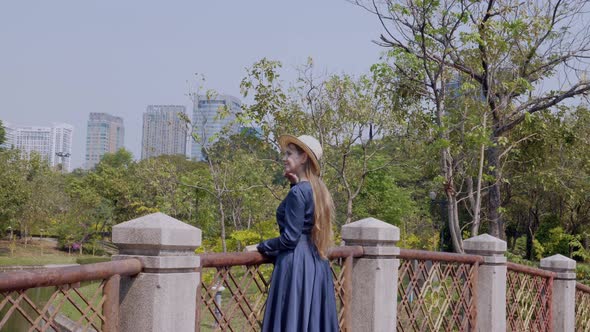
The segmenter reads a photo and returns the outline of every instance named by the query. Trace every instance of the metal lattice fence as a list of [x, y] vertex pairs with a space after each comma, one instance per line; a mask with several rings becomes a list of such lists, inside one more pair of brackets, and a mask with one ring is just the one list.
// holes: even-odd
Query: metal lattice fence
[[401, 250], [400, 256], [402, 260], [399, 269], [398, 290], [397, 331], [473, 331], [476, 325], [477, 285], [478, 266], [482, 261], [481, 256], [430, 252], [414, 250]]
[[[38, 303], [30, 293], [25, 290], [20, 290], [0, 293], [0, 311], [5, 307], [10, 307], [2, 319], [7, 321], [9, 317], [20, 316], [30, 325], [29, 331], [46, 331], [50, 328], [59, 332], [65, 326], [69, 326], [84, 330], [102, 331], [106, 320], [101, 307], [107, 298], [104, 293], [105, 279], [97, 284], [92, 284], [81, 287], [77, 284], [68, 284], [54, 287], [49, 299], [43, 303]], [[0, 326], [5, 325], [0, 322]]]
[[[198, 290], [197, 319], [197, 330], [206, 331], [260, 331], [265, 302], [271, 282], [272, 266], [269, 260], [256, 253], [231, 253], [229, 254], [207, 254], [201, 255], [201, 283]], [[351, 293], [351, 283], [352, 261], [353, 257], [362, 255], [361, 247], [338, 247], [331, 250], [329, 254], [330, 264], [333, 277], [338, 309], [339, 323], [341, 331], [348, 331], [349, 306]]]
[[581, 332], [590, 332], [590, 287], [579, 283], [577, 283], [576, 288], [575, 298], [576, 314], [576, 331]]
[[[0, 331], [7, 331], [12, 329], [34, 331], [55, 331], [72, 330], [95, 331], [118, 331], [119, 295], [120, 275], [137, 275], [141, 270], [141, 264], [137, 259], [93, 264], [89, 265], [41, 270], [0, 273]], [[34, 294], [44, 290], [47, 296], [40, 299]]]
[[554, 273], [534, 268], [508, 262], [507, 267], [506, 303], [507, 325], [507, 331], [552, 331], [552, 310], [551, 310]]

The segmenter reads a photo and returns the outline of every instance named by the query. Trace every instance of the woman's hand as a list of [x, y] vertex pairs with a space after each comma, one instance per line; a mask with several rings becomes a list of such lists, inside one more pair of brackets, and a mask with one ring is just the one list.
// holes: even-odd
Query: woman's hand
[[293, 173], [287, 173], [289, 172], [285, 173], [284, 172], [284, 177], [292, 184], [297, 184], [299, 181], [299, 179], [297, 175]]
[[257, 248], [257, 244], [252, 244], [254, 245], [249, 245], [244, 248], [243, 251], [246, 252], [258, 252]]

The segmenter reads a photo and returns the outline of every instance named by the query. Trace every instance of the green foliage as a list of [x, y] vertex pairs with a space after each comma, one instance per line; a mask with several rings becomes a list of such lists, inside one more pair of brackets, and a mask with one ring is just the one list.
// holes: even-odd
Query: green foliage
[[[512, 251], [512, 254], [520, 257], [524, 259], [526, 256], [526, 236], [522, 236], [516, 239], [515, 245]], [[532, 255], [535, 260], [539, 260], [544, 257], [548, 256], [546, 253], [546, 249], [541, 243], [538, 239], [533, 239], [533, 250]]]
[[[252, 228], [241, 230], [234, 230], [229, 236], [226, 243], [227, 247], [227, 251], [233, 252], [242, 251], [245, 246], [259, 243], [263, 240], [279, 236], [278, 229], [275, 220], [268, 220], [264, 221], [261, 221], [255, 224]], [[223, 250], [221, 238], [210, 238], [203, 242], [202, 247], [198, 248], [196, 252], [198, 253], [207, 252], [222, 252]]]
[[545, 249], [541, 242], [536, 239], [534, 239], [533, 242], [533, 256], [536, 260], [540, 260], [542, 258], [547, 256], [545, 253]]
[[273, 220], [266, 221], [262, 221], [255, 224], [253, 228], [249, 229], [241, 230], [236, 230], [230, 234], [230, 238], [236, 241], [240, 248], [244, 248], [245, 246], [259, 243], [263, 240], [279, 236], [279, 233], [277, 229], [276, 222]]
[[590, 264], [577, 263], [576, 268], [576, 276], [577, 282], [579, 282], [590, 286]]
[[558, 226], [549, 230], [549, 235], [547, 241], [543, 243], [545, 243], [546, 252], [548, 256], [557, 254], [561, 254], [567, 257], [571, 256], [570, 255], [570, 249], [569, 245], [571, 238], [568, 234], [565, 233], [562, 227]]
[[398, 244], [401, 248], [416, 249], [432, 251], [438, 251], [440, 239], [439, 234], [435, 232], [430, 232], [429, 234], [419, 233], [408, 233], [403, 236]]
[[0, 145], [2, 145], [6, 140], [6, 131], [4, 126], [2, 120], [0, 120]]
[[26, 161], [22, 160], [17, 150], [9, 150], [0, 152], [0, 228], [4, 230], [10, 227], [14, 230], [18, 229], [19, 222], [18, 218], [22, 215], [25, 205], [31, 194], [30, 188], [27, 182], [27, 165]]
[[399, 187], [394, 176], [400, 171], [385, 168], [371, 173], [366, 178], [366, 182], [355, 205], [354, 214], [356, 219], [360, 219], [368, 217], [373, 217], [394, 225], [400, 226], [403, 220], [411, 218], [414, 215], [418, 214], [418, 208], [416, 203], [412, 198], [412, 193], [411, 189]]
[[[274, 219], [276, 207], [289, 190], [284, 179], [276, 139], [280, 134], [312, 134], [321, 139], [324, 149], [322, 176], [334, 198], [337, 210], [336, 244], [341, 224], [371, 216], [401, 228], [400, 247], [433, 250], [439, 249], [442, 223], [447, 218], [427, 196], [430, 191], [435, 191], [441, 208], [453, 205], [444, 199], [456, 198], [459, 237], [471, 236], [478, 179], [482, 182], [480, 213], [483, 230], [489, 230], [489, 186], [496, 182], [498, 171], [504, 175], [498, 182], [507, 193], [497, 209], [505, 218], [511, 239], [515, 239], [514, 255], [524, 257], [527, 253], [525, 233], [533, 234], [532, 257], [536, 259], [558, 253], [583, 261], [589, 260], [587, 235], [590, 231], [590, 156], [590, 111], [584, 107], [559, 107], [550, 111], [527, 113], [515, 129], [495, 139], [491, 107], [476, 77], [442, 69], [437, 86], [446, 88], [438, 105], [431, 99], [425, 99], [424, 81], [437, 69], [436, 61], [424, 61], [418, 53], [395, 50], [389, 52], [397, 66], [386, 63], [373, 64], [370, 73], [356, 77], [345, 74], [316, 77], [311, 61], [299, 71], [299, 79], [288, 86], [280, 80], [281, 63], [264, 59], [254, 64], [242, 82], [242, 92], [254, 102], [244, 106], [237, 122], [263, 131], [247, 131], [231, 136], [221, 134], [208, 141], [206, 162], [187, 161], [181, 156], [164, 156], [138, 161], [125, 149], [106, 155], [94, 169], [63, 174], [51, 168], [38, 155], [24, 160], [16, 150], [0, 151], [0, 231], [6, 234], [7, 227], [25, 232], [56, 234], [63, 249], [80, 242], [87, 252], [101, 253], [98, 243], [103, 232], [109, 232], [114, 225], [158, 210], [204, 231], [201, 252], [242, 250], [244, 246], [278, 235]], [[515, 56], [502, 38], [513, 38], [515, 29], [523, 28], [522, 22], [492, 22], [489, 29], [506, 32], [500, 36], [466, 29], [461, 37], [472, 48], [458, 54], [470, 67], [476, 63], [479, 46], [493, 47], [492, 59], [505, 52], [509, 58]], [[501, 71], [499, 82], [490, 81], [500, 94], [510, 90], [516, 94], [533, 92], [530, 82]], [[442, 53], [433, 37], [448, 34], [449, 28], [426, 26], [425, 46]], [[480, 165], [480, 153], [486, 158], [494, 148], [504, 151], [502, 165], [485, 161]], [[467, 16], [455, 11], [447, 11], [452, 20], [466, 25]], [[436, 16], [444, 3], [427, 1], [431, 6], [425, 11]], [[406, 6], [399, 5], [399, 16], [414, 15]], [[228, 110], [220, 109], [221, 117]]]
[[581, 241], [581, 235], [568, 235], [569, 241], [569, 245], [571, 252], [571, 258], [581, 262], [585, 262], [590, 261], [590, 251], [584, 247]]
[[[240, 86], [244, 98], [252, 94], [255, 101], [252, 105], [244, 108], [244, 122], [253, 121], [259, 125], [265, 137], [276, 135], [277, 123], [285, 123], [289, 118], [289, 114], [286, 110], [286, 95], [279, 80], [280, 76], [277, 70], [281, 68], [282, 64], [278, 61], [269, 60], [265, 57], [248, 69], [247, 77], [243, 79]], [[280, 125], [279, 128], [286, 128]]]
[[505, 256], [506, 256], [508, 261], [519, 264], [534, 267], [538, 267], [538, 263], [530, 260], [524, 259], [522, 255], [513, 253], [511, 252], [506, 252]]

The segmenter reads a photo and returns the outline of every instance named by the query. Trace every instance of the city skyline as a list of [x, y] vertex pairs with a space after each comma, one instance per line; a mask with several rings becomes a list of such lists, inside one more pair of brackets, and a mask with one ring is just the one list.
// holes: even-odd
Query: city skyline
[[319, 73], [346, 73], [354, 75], [368, 72], [372, 64], [378, 62], [383, 49], [373, 43], [382, 31], [379, 21], [371, 14], [343, 0], [303, 1], [286, 3], [264, 0], [255, 3], [230, 1], [198, 2], [183, 0], [172, 3], [131, 0], [123, 2], [118, 1], [82, 2], [59, 0], [48, 2], [32, 0], [28, 2], [7, 2], [0, 4], [0, 37], [3, 41], [3, 54], [0, 63], [0, 97], [4, 102], [0, 110], [0, 119], [14, 124], [48, 126], [52, 122], [66, 122], [76, 127], [71, 156], [73, 168], [82, 167], [85, 161], [86, 132], [89, 112], [108, 113], [125, 119], [125, 147], [139, 160], [141, 149], [142, 115], [146, 106], [162, 104], [184, 105], [188, 111], [193, 109], [188, 95], [190, 85], [196, 81], [195, 72], [205, 76], [204, 89], [239, 97], [247, 104], [251, 102], [240, 95], [240, 82], [246, 75], [246, 68], [264, 57], [282, 62], [281, 77], [286, 84], [295, 82], [297, 67], [304, 65], [309, 57], [313, 58]]

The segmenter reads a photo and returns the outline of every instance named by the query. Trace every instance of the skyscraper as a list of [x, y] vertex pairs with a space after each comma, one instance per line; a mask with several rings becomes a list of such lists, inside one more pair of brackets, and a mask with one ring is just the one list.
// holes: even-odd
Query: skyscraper
[[186, 114], [186, 110], [185, 106], [177, 105], [149, 105], [143, 116], [142, 150], [141, 159], [145, 159], [161, 155], [186, 155], [187, 130], [187, 125], [180, 115]]
[[193, 135], [197, 137], [197, 140], [192, 139], [191, 154], [191, 159], [196, 160], [204, 160], [205, 157], [202, 152], [203, 144], [211, 144], [215, 142], [214, 135], [221, 133], [224, 129], [228, 129], [225, 134], [230, 135], [238, 133], [240, 127], [235, 122], [237, 113], [241, 110], [241, 103], [238, 98], [228, 95], [221, 95], [210, 97], [199, 95], [194, 102], [192, 122], [193, 130]]
[[14, 126], [10, 124], [5, 124], [7, 134], [4, 146], [8, 148], [14, 148], [20, 150], [22, 157], [28, 159], [34, 152], [39, 154], [41, 158], [47, 161], [51, 167], [55, 167], [60, 164], [63, 171], [69, 172], [71, 169], [71, 151], [73, 130], [73, 126], [67, 124], [63, 124], [54, 123], [51, 127], [31, 126]]
[[85, 168], [90, 169], [100, 162], [101, 157], [106, 153], [113, 153], [115, 152], [124, 146], [124, 126], [122, 118], [105, 113], [90, 113], [88, 121], [86, 143]]

